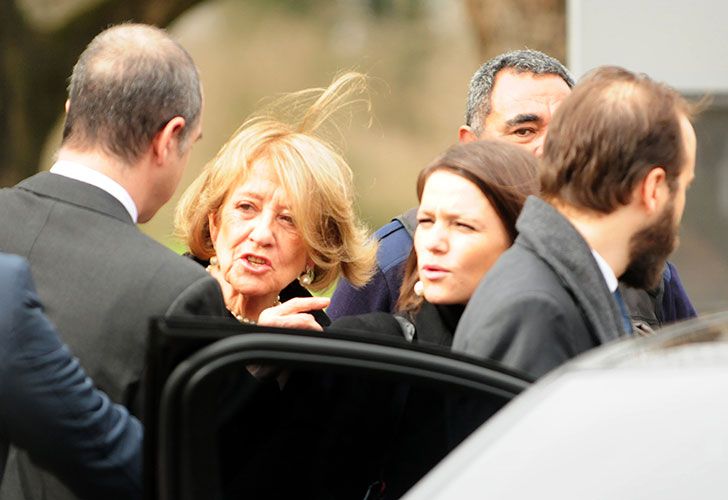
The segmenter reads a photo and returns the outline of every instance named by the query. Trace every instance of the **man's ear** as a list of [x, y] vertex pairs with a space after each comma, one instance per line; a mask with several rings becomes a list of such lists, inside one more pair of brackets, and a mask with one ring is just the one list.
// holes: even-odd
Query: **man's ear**
[[185, 119], [180, 116], [175, 116], [162, 127], [152, 139], [152, 150], [155, 162], [156, 164], [164, 164], [170, 154], [178, 154], [175, 150], [178, 146], [181, 134], [186, 124]]
[[669, 201], [672, 194], [667, 181], [667, 176], [664, 168], [658, 166], [651, 169], [636, 189], [634, 195], [637, 196], [640, 203], [645, 209], [648, 215], [653, 215], [656, 213], [662, 213], [663, 208]]
[[458, 135], [458, 140], [460, 144], [464, 144], [476, 141], [480, 139], [478, 135], [472, 130], [470, 126], [464, 125], [459, 128]]

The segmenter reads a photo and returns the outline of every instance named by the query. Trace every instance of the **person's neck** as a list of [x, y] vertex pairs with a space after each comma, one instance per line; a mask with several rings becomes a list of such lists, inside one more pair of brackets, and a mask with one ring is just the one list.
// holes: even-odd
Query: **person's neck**
[[268, 308], [275, 306], [279, 304], [279, 294], [276, 293], [269, 294], [260, 296], [250, 297], [246, 300], [245, 311], [246, 316], [257, 321], [262, 311]]
[[562, 204], [553, 203], [555, 207], [576, 229], [584, 239], [592, 250], [596, 251], [607, 263], [617, 277], [624, 273], [629, 263], [630, 240], [634, 232], [633, 227], [633, 220], [626, 207], [620, 208], [609, 214], [603, 214], [590, 211], [586, 211]]
[[73, 149], [63, 146], [57, 153], [57, 160], [75, 162], [103, 174], [117, 183], [125, 189], [134, 202], [140, 215], [143, 214], [147, 195], [146, 182], [143, 178], [143, 170], [136, 165], [129, 165], [110, 155], [96, 149], [84, 150]]
[[265, 309], [279, 304], [279, 295], [274, 293], [258, 296], [246, 296], [236, 290], [224, 277], [222, 272], [218, 266], [208, 266], [207, 271], [217, 280], [221, 287], [226, 306], [230, 313], [238, 319], [245, 322], [257, 322], [261, 312]]
[[240, 320], [247, 322], [257, 322], [262, 311], [268, 308], [275, 306], [279, 304], [279, 297], [277, 293], [268, 294], [259, 296], [245, 296], [239, 293], [233, 291], [232, 296], [225, 302], [230, 312]]

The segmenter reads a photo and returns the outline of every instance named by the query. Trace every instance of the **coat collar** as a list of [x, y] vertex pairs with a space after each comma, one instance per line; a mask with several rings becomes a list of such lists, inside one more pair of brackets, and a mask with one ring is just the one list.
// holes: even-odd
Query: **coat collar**
[[466, 306], [458, 304], [452, 305], [435, 305], [423, 300], [421, 307], [414, 315], [414, 322], [416, 329], [416, 338], [419, 343], [434, 344], [448, 347], [451, 347], [455, 330], [465, 307]]
[[580, 307], [598, 339], [603, 343], [618, 338], [623, 332], [622, 315], [608, 288], [603, 275], [587, 243], [572, 224], [550, 204], [534, 196], [529, 196], [526, 202], [516, 225], [519, 232], [517, 242], [532, 249], [558, 276]]
[[47, 172], [43, 172], [35, 175], [19, 183], [16, 187], [33, 193], [39, 196], [57, 200], [84, 208], [115, 218], [122, 222], [134, 225], [131, 217], [121, 202], [103, 190], [99, 188], [83, 182]]

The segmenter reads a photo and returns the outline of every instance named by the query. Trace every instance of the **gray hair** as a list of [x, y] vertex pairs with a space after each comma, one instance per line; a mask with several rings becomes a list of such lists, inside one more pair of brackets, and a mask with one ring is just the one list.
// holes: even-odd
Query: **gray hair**
[[81, 55], [73, 70], [68, 90], [71, 104], [63, 129], [63, 144], [84, 148], [98, 147], [128, 164], [133, 164], [148, 148], [155, 134], [176, 116], [184, 117], [186, 124], [180, 134], [180, 153], [187, 148], [188, 134], [199, 121], [202, 103], [202, 96], [197, 68], [187, 51], [160, 28], [139, 24], [122, 24], [105, 30], [94, 38]]
[[484, 63], [475, 73], [471, 79], [468, 92], [465, 122], [476, 134], [480, 135], [486, 118], [491, 111], [491, 96], [495, 79], [498, 72], [504, 69], [511, 69], [518, 73], [526, 72], [538, 75], [555, 75], [561, 77], [570, 88], [574, 86], [575, 82], [568, 70], [558, 60], [539, 51], [527, 49], [522, 49], [501, 54]]

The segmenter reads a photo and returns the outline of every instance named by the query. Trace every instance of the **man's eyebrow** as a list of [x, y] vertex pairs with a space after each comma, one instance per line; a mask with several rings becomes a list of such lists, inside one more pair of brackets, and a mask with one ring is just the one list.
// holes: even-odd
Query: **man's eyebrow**
[[534, 122], [539, 122], [543, 120], [540, 115], [529, 113], [531, 114], [519, 114], [512, 118], [506, 121], [505, 124], [510, 127], [521, 124], [525, 123]]

